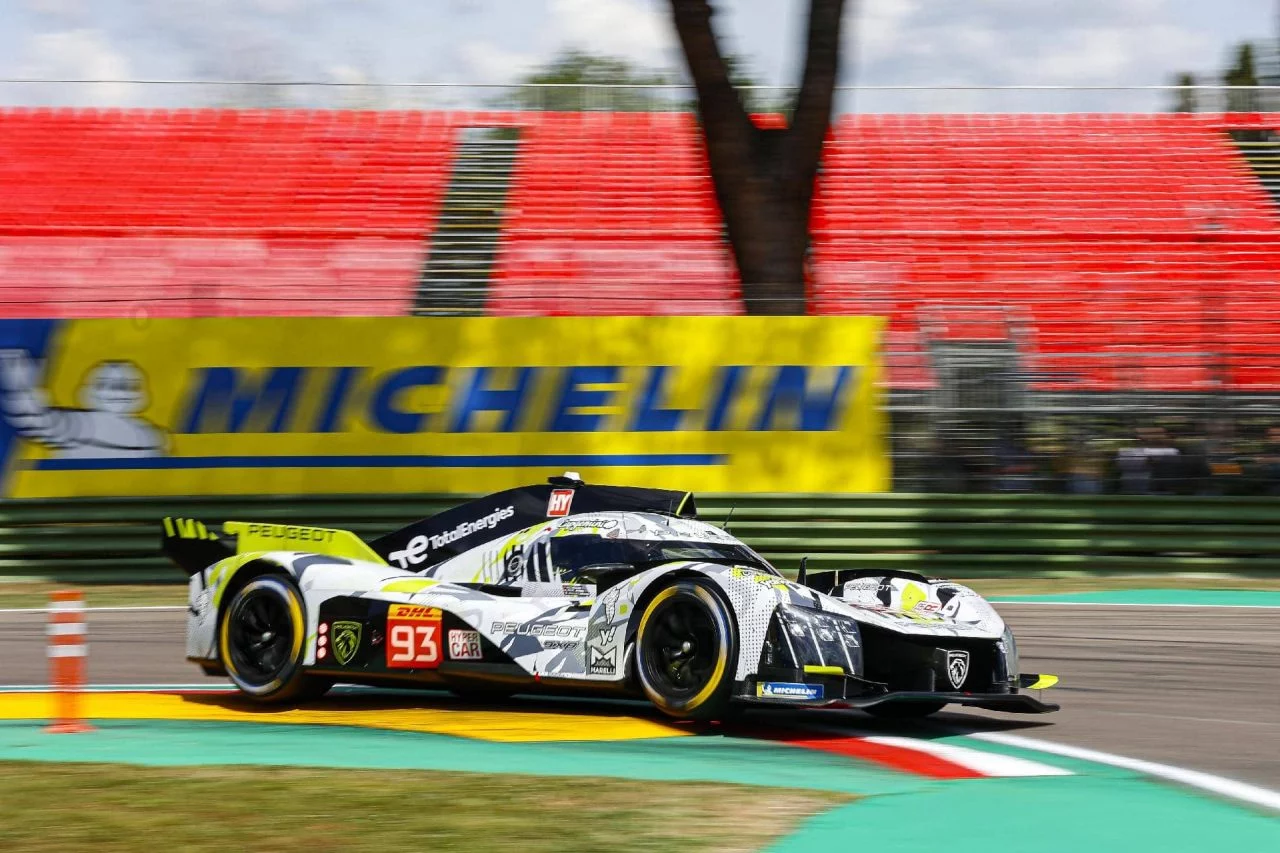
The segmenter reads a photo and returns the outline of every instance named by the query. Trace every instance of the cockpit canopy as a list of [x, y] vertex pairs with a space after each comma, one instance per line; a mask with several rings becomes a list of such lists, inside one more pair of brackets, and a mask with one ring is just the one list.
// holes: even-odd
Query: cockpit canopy
[[594, 576], [602, 569], [616, 570], [629, 567], [639, 571], [668, 563], [687, 560], [745, 566], [771, 572], [775, 571], [763, 558], [742, 543], [694, 541], [671, 539], [650, 540], [632, 539], [610, 539], [599, 536], [579, 534], [550, 539], [551, 561], [562, 582], [594, 582]]
[[520, 533], [505, 551], [502, 583], [538, 582], [598, 584], [607, 575], [608, 583], [653, 567], [679, 561], [708, 562], [742, 566], [776, 574], [776, 570], [761, 556], [726, 532], [698, 521], [650, 513], [606, 512], [549, 521]]

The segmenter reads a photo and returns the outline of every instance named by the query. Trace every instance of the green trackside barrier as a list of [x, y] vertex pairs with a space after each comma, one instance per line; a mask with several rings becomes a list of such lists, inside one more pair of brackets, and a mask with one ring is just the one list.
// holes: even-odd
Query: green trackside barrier
[[[701, 516], [718, 524], [729, 518], [731, 530], [785, 570], [793, 570], [806, 555], [813, 569], [890, 567], [958, 577], [1195, 572], [1252, 575], [1280, 574], [1280, 498], [1233, 497], [990, 495], [754, 495], [700, 495]], [[158, 554], [159, 519], [165, 515], [185, 515], [216, 523], [230, 518], [344, 527], [370, 538], [463, 501], [464, 497], [436, 495], [390, 496], [288, 496], [26, 500], [0, 503], [0, 577], [129, 583], [181, 580], [181, 574]]]

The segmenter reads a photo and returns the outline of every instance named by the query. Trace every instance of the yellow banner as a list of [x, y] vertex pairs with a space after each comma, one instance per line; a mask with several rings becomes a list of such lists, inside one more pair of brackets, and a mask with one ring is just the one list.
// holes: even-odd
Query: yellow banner
[[0, 324], [0, 398], [8, 496], [487, 492], [537, 481], [572, 469], [591, 482], [722, 492], [875, 492], [890, 488], [884, 421], [878, 397], [880, 319], [849, 317], [576, 317], [568, 318], [287, 318], [159, 320], [8, 321]]

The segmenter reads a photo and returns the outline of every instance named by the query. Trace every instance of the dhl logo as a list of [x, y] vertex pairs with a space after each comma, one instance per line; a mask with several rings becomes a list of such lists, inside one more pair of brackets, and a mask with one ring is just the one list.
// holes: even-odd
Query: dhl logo
[[438, 608], [401, 604], [391, 604], [388, 613], [388, 619], [435, 621], [441, 619], [441, 612]]
[[[690, 369], [672, 366], [468, 367], [421, 365], [381, 371], [360, 366], [247, 368], [223, 366], [193, 369], [172, 428], [176, 433], [331, 433], [349, 431], [355, 422], [385, 433], [512, 433], [735, 431], [826, 431], [840, 429], [857, 389], [860, 368], [853, 366], [816, 367], [811, 365], [723, 366], [684, 374]], [[683, 406], [672, 402], [679, 387]]]

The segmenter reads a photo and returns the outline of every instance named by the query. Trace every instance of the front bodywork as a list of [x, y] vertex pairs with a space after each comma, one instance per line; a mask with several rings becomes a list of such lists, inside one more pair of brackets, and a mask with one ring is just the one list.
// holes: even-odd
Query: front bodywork
[[[272, 537], [229, 522], [237, 547], [190, 577], [187, 656], [213, 672], [221, 666], [215, 635], [219, 614], [242, 573], [281, 572], [296, 579], [306, 608], [305, 668], [344, 682], [468, 686], [494, 684], [510, 688], [635, 693], [632, 672], [636, 627], [648, 597], [674, 576], [700, 578], [722, 595], [737, 623], [738, 648], [733, 695], [738, 702], [766, 705], [867, 707], [888, 702], [944, 702], [1023, 712], [1054, 710], [1023, 692], [1030, 682], [1018, 673], [1016, 646], [1002, 619], [980, 595], [958, 584], [899, 573], [842, 580], [823, 591], [785, 579], [727, 532], [694, 520], [650, 512], [606, 511], [547, 519], [442, 559], [417, 572], [390, 565], [382, 555], [342, 531], [292, 527]], [[607, 546], [629, 541], [685, 543], [695, 550], [741, 552], [747, 565], [687, 558], [571, 577], [557, 567], [555, 546], [566, 536]], [[323, 546], [315, 550], [258, 550], [266, 543], [282, 540]], [[400, 557], [416, 554], [411, 539], [395, 543]]]

